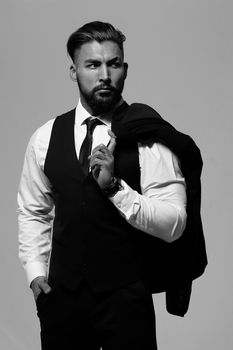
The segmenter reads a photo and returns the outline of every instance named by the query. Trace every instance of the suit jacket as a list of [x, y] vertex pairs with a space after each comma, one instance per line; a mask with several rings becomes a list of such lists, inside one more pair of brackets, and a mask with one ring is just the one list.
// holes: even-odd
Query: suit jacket
[[[164, 144], [172, 150], [179, 158], [182, 172], [185, 178], [187, 187], [187, 220], [186, 227], [182, 236], [176, 241], [172, 243], [167, 243], [152, 236], [146, 235], [144, 245], [142, 248], [144, 252], [145, 281], [152, 292], [166, 291], [166, 304], [168, 312], [176, 315], [183, 316], [187, 312], [191, 293], [192, 281], [196, 278], [202, 275], [207, 264], [207, 258], [200, 211], [201, 205], [201, 185], [200, 178], [203, 164], [200, 151], [191, 137], [176, 130], [173, 126], [163, 119], [157, 112], [147, 105], [136, 103], [128, 106], [125, 102], [113, 116], [112, 125], [112, 129], [116, 136], [118, 144], [121, 143], [140, 142], [146, 144], [150, 144], [154, 142], [159, 142]], [[160, 269], [160, 264], [163, 260], [163, 270]]]

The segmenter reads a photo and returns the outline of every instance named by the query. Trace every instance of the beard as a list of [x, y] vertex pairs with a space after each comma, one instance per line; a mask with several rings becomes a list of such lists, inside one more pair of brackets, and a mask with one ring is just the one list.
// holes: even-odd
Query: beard
[[105, 114], [109, 112], [114, 109], [114, 108], [120, 99], [124, 86], [124, 81], [118, 86], [120, 87], [115, 88], [110, 85], [106, 84], [102, 84], [97, 87], [95, 87], [92, 91], [88, 92], [85, 90], [83, 88], [79, 81], [77, 80], [78, 85], [79, 87], [80, 93], [85, 100], [85, 101], [92, 111], [93, 115], [96, 115]]

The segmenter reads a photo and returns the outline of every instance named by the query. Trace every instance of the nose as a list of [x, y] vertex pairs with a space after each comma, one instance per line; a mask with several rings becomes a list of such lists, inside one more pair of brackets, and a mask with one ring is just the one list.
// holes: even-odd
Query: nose
[[99, 80], [103, 82], [107, 82], [109, 83], [111, 81], [110, 72], [107, 66], [108, 65], [103, 65], [100, 67], [99, 76]]

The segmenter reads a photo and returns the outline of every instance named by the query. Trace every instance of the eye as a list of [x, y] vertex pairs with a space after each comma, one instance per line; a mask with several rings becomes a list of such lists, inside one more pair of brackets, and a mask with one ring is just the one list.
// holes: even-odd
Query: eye
[[87, 67], [90, 69], [94, 69], [98, 66], [95, 64], [89, 64]]
[[116, 68], [120, 68], [121, 67], [121, 63], [119, 62], [112, 62], [111, 67]]
[[92, 62], [88, 64], [87, 63], [87, 68], [92, 69], [96, 69], [99, 65], [99, 63], [97, 62]]

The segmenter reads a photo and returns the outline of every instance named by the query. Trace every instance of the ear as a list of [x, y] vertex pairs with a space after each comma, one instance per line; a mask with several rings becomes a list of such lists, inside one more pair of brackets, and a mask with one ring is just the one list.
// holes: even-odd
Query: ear
[[126, 79], [128, 71], [128, 63], [124, 62], [124, 79]]
[[73, 63], [70, 67], [70, 77], [72, 81], [76, 82], [77, 81], [76, 74], [76, 68], [74, 64]]

